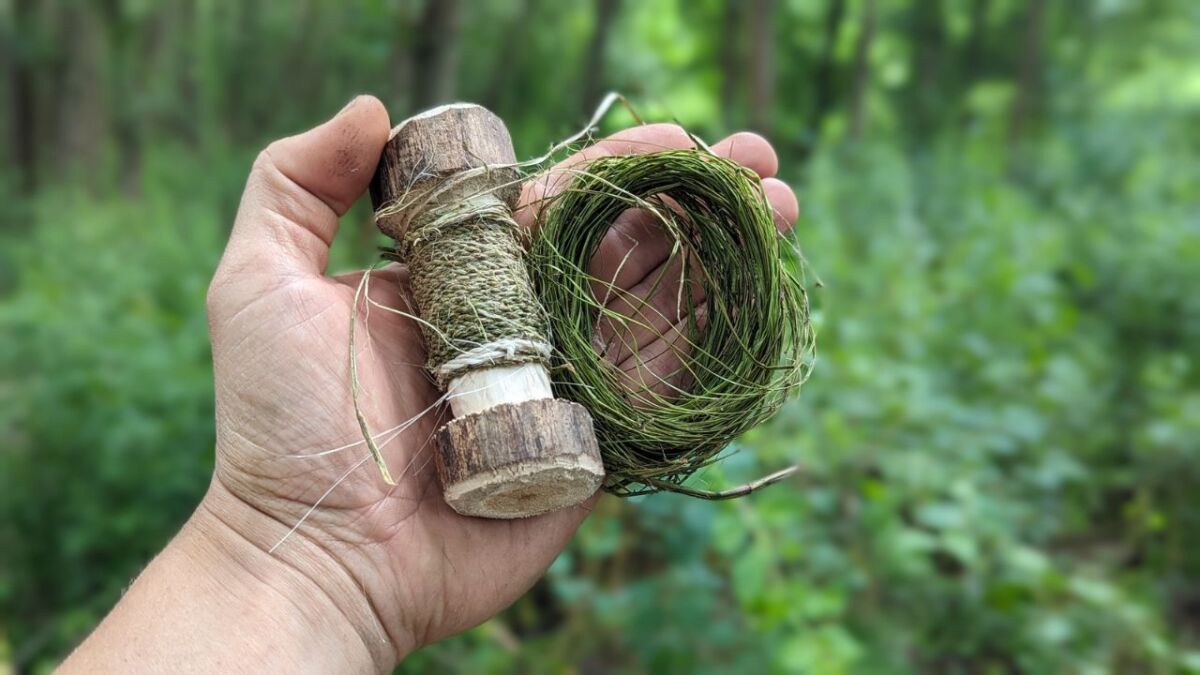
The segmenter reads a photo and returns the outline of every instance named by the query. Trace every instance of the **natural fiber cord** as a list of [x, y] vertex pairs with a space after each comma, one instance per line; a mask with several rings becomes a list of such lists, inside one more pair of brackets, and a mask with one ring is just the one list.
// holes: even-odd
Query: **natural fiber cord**
[[[557, 396], [580, 402], [591, 411], [607, 474], [606, 489], [622, 497], [667, 489], [709, 499], [737, 496], [782, 477], [783, 471], [734, 491], [710, 492], [681, 485], [692, 473], [716, 460], [732, 440], [770, 417], [809, 375], [816, 350], [799, 254], [777, 231], [757, 177], [744, 167], [700, 149], [599, 158], [577, 169], [572, 184], [543, 208], [528, 261], [537, 296], [548, 314], [555, 347], [552, 375]], [[639, 207], [649, 212], [675, 244], [673, 255], [690, 281], [702, 287], [707, 302], [699, 315], [687, 292], [679, 293], [682, 338], [674, 348], [682, 366], [665, 378], [645, 382], [645, 367], [634, 379], [597, 351], [596, 332], [601, 319], [644, 329], [652, 317], [652, 309], [629, 318], [598, 301], [594, 288], [601, 287], [606, 296], [623, 293], [608, 280], [592, 277], [587, 269], [605, 234], [623, 211]]]
[[[490, 171], [511, 172], [499, 189], [516, 190], [522, 166], [537, 166], [587, 133], [618, 97], [608, 95], [585, 130], [555, 146], [542, 158], [512, 165], [475, 168], [408, 192], [377, 211], [376, 219], [401, 219], [391, 230], [403, 233], [396, 247], [384, 256], [408, 264], [428, 354], [428, 367], [442, 384], [473, 369], [536, 362], [549, 366], [556, 396], [583, 404], [591, 413], [607, 476], [605, 489], [623, 497], [665, 490], [711, 499], [735, 498], [791, 474], [793, 466], [730, 490], [712, 492], [683, 484], [695, 471], [717, 460], [732, 440], [771, 417], [808, 377], [815, 359], [815, 338], [811, 325], [801, 255], [778, 231], [758, 178], [753, 172], [704, 148], [604, 157], [567, 169], [574, 177], [568, 187], [539, 205], [538, 223], [531, 243], [513, 220], [503, 199], [477, 179]], [[661, 377], [649, 376], [654, 358], [634, 355], [633, 375], [608, 359], [597, 329], [602, 323], [645, 331], [657, 319], [653, 305], [587, 272], [601, 241], [624, 211], [635, 208], [649, 213], [673, 244], [671, 258], [681, 273], [680, 288], [700, 287], [705, 305], [694, 304], [691, 292], [679, 292], [675, 308], [683, 321], [661, 338], [679, 365]], [[607, 301], [615, 297], [623, 301], [626, 313], [615, 311]]]
[[[408, 264], [414, 298], [421, 309], [428, 367], [443, 388], [450, 380], [472, 370], [531, 362], [547, 363], [551, 352], [546, 317], [541, 311], [521, 262], [524, 256], [521, 231], [500, 199], [486, 192], [455, 199], [462, 192], [442, 184], [429, 194], [407, 199], [419, 206], [395, 252], [387, 255]], [[455, 176], [447, 182], [469, 186], [469, 182]]]

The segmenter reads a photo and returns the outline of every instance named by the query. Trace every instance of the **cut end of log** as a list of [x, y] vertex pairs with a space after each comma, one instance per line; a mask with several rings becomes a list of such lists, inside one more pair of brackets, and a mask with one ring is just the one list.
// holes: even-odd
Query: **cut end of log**
[[563, 400], [542, 399], [516, 403], [506, 403], [452, 421], [439, 431], [437, 465], [447, 503], [461, 515], [505, 519], [529, 517], [582, 503], [601, 487], [604, 473], [590, 417], [583, 406]]
[[444, 496], [448, 504], [462, 515], [498, 519], [511, 519], [529, 517], [580, 504], [596, 492], [602, 483], [604, 472], [599, 464], [586, 456], [548, 458], [523, 463], [511, 469], [504, 468], [473, 476], [457, 483], [445, 486]]
[[397, 136], [408, 123], [417, 120], [426, 119], [439, 116], [451, 110], [465, 110], [474, 108], [487, 109], [482, 106], [477, 104], [465, 102], [457, 102], [437, 106], [412, 116], [400, 122], [391, 129], [389, 136], [389, 140]]

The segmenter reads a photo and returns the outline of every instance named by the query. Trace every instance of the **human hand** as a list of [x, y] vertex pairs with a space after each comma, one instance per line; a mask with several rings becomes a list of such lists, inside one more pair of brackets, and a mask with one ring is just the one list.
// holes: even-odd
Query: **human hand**
[[[212, 485], [189, 528], [208, 565], [236, 567], [234, 574], [260, 579], [289, 598], [317, 629], [356, 640], [344, 654], [361, 668], [386, 671], [413, 649], [476, 625], [509, 605], [542, 575], [587, 514], [591, 503], [524, 520], [485, 520], [460, 516], [444, 503], [431, 462], [431, 437], [446, 417], [436, 404], [439, 394], [422, 368], [425, 357], [417, 324], [385, 308], [405, 308], [406, 277], [395, 265], [372, 273], [368, 293], [375, 305], [360, 304], [357, 313], [357, 368], [363, 409], [398, 485], [386, 486], [370, 461], [352, 408], [347, 341], [356, 292], [364, 271], [330, 278], [324, 273], [338, 221], [367, 186], [390, 130], [387, 113], [377, 99], [360, 96], [329, 122], [306, 133], [271, 144], [254, 163], [230, 239], [210, 289], [208, 301], [216, 386], [217, 462]], [[669, 246], [647, 218], [631, 212], [620, 218], [598, 252], [592, 274], [635, 292], [668, 258]], [[735, 134], [712, 147], [757, 172], [782, 228], [798, 216], [795, 196], [775, 175], [776, 157], [768, 142], [752, 134]], [[602, 155], [691, 147], [689, 136], [674, 125], [649, 125], [625, 130], [566, 160], [565, 166]], [[526, 186], [516, 219], [530, 227], [540, 200], [565, 186], [570, 175], [553, 170]], [[636, 366], [636, 355], [659, 349], [665, 330], [628, 336], [610, 358]], [[666, 323], [676, 321], [672, 292], [659, 317]], [[384, 433], [407, 420], [416, 420], [398, 432]]]

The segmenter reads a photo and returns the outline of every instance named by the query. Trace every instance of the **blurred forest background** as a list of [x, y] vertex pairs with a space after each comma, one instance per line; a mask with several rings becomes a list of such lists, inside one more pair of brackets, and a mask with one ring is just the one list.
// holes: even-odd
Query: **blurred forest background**
[[[0, 672], [45, 672], [83, 637], [191, 511], [210, 477], [213, 437], [211, 366], [202, 301], [253, 156], [269, 140], [324, 121], [356, 93], [376, 92], [397, 118], [454, 98], [484, 102], [507, 120], [521, 156], [532, 156], [580, 125], [608, 88], [629, 94], [647, 119], [678, 120], [705, 138], [749, 127], [772, 136], [804, 209], [797, 236], [825, 288], [814, 291], [821, 352], [814, 378], [776, 421], [741, 441], [742, 451], [701, 478], [719, 487], [801, 460], [808, 474], [743, 500], [712, 504], [669, 495], [603, 503], [537, 589], [492, 622], [414, 655], [401, 672], [1200, 673], [1200, 4], [1189, 0], [708, 0], [225, 2], [214, 0], [0, 0], [0, 422]], [[334, 259], [342, 269], [371, 262], [376, 237], [361, 203], [344, 224]]]

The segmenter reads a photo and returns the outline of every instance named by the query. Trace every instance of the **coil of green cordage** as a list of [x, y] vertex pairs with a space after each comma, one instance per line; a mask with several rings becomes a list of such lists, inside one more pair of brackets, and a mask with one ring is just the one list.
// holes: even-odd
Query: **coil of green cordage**
[[[745, 167], [700, 148], [598, 158], [573, 170], [571, 184], [542, 207], [528, 259], [531, 280], [549, 319], [554, 349], [551, 368], [556, 396], [584, 404], [591, 413], [607, 476], [605, 489], [622, 497], [667, 490], [712, 499], [738, 496], [791, 472], [778, 472], [737, 491], [711, 492], [683, 484], [693, 473], [719, 459], [734, 438], [769, 419], [809, 376], [815, 357], [815, 340], [803, 275], [803, 261], [793, 243], [779, 233], [757, 177]], [[672, 252], [688, 284], [698, 284], [704, 293], [701, 301], [679, 292], [679, 316], [686, 317], [676, 328], [673, 351], [679, 365], [660, 377], [630, 376], [606, 356], [596, 331], [602, 320], [630, 329], [648, 326], [653, 312], [616, 312], [606, 300], [627, 292], [589, 274], [589, 265], [611, 225], [627, 208], [646, 210], [673, 243]]]

